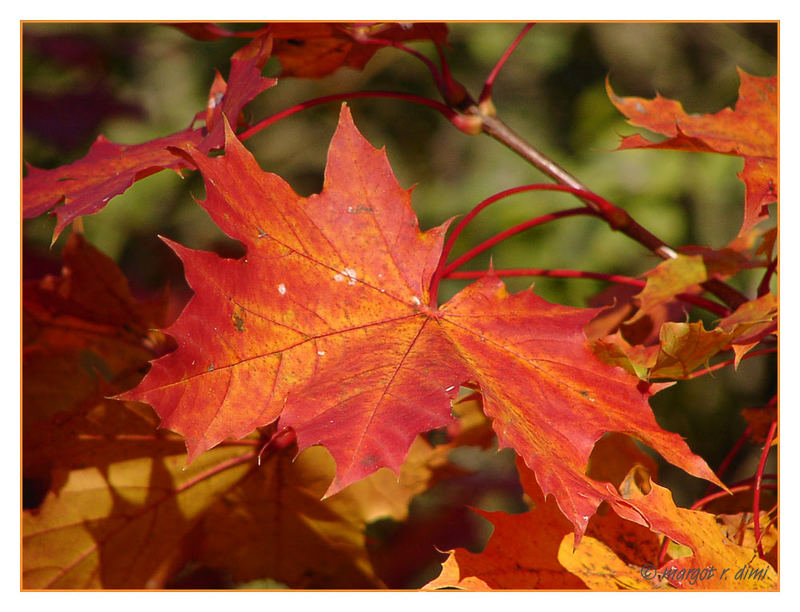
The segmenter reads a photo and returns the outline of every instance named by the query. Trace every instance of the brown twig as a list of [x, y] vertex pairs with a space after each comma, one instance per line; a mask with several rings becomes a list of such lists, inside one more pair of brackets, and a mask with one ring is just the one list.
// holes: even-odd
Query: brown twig
[[[480, 117], [483, 132], [514, 151], [554, 181], [580, 191], [591, 192], [589, 188], [554, 161], [523, 139], [501, 120], [495, 116], [484, 114], [477, 105], [473, 105], [467, 110], [468, 114]], [[620, 231], [664, 259], [677, 258], [677, 252], [666, 243], [639, 224], [623, 209], [616, 206], [603, 210], [596, 203], [582, 197], [585, 204], [603, 217], [613, 229]], [[710, 279], [702, 283], [703, 288], [719, 298], [733, 310], [749, 299], [732, 287], [717, 279]]]

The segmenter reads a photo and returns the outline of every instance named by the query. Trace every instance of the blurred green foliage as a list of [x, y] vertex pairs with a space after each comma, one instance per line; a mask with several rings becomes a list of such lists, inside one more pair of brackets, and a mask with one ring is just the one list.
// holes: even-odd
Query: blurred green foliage
[[[494, 85], [493, 98], [499, 115], [508, 125], [598, 193], [629, 211], [638, 222], [672, 245], [699, 244], [720, 248], [735, 237], [741, 223], [744, 189], [736, 174], [742, 167], [740, 158], [659, 151], [614, 151], [621, 135], [635, 133], [610, 103], [604, 89], [607, 76], [617, 94], [653, 97], [656, 92], [682, 102], [687, 112], [711, 113], [736, 103], [738, 87], [737, 67], [761, 77], [777, 74], [777, 25], [773, 23], [542, 23], [535, 26], [507, 62]], [[203, 106], [216, 69], [227, 76], [230, 56], [243, 41], [197, 42], [174, 28], [156, 24], [28, 24], [23, 27], [24, 159], [37, 167], [54, 167], [81, 157], [99, 132], [116, 142], [137, 143], [183, 129]], [[423, 230], [465, 213], [485, 198], [508, 187], [547, 180], [511, 151], [484, 136], [471, 137], [461, 133], [431, 109], [391, 99], [361, 99], [350, 102], [356, 124], [373, 146], [384, 146], [401, 185], [414, 187], [413, 203]], [[221, 233], [191, 197], [203, 198], [202, 181], [193, 173], [161, 172], [138, 183], [96, 215], [84, 219], [87, 238], [119, 262], [136, 291], [145, 294], [169, 284], [180, 295], [187, 296], [178, 260], [158, 238], [161, 234], [189, 246], [238, 256], [240, 248]], [[652, 401], [658, 418], [666, 428], [681, 433], [714, 469], [744, 429], [739, 410], [750, 405], [762, 405], [777, 388], [774, 359], [761, 358], [743, 362], [737, 374], [728, 370], [660, 392]], [[644, 248], [592, 218], [574, 217], [538, 227], [506, 241], [469, 263], [465, 268], [512, 267], [565, 268], [637, 275], [658, 263]], [[345, 69], [318, 81], [283, 78], [244, 111], [252, 122], [308, 99], [337, 92], [388, 89], [439, 98], [424, 64], [394, 48], [380, 50], [362, 72]], [[283, 176], [299, 194], [308, 195], [321, 189], [326, 152], [337, 121], [339, 105], [332, 103], [300, 112], [260, 132], [246, 143], [264, 169]], [[489, 71], [522, 27], [521, 23], [453, 23], [447, 55], [453, 74], [477, 98]], [[545, 212], [577, 206], [571, 195], [540, 192], [513, 196], [482, 212], [461, 236], [454, 255], [513, 225]], [[45, 217], [23, 222], [25, 276], [35, 276], [56, 261], [63, 238], [50, 250], [53, 220]], [[605, 284], [588, 280], [536, 279], [536, 292], [548, 300], [580, 307]], [[662, 480], [674, 488], [676, 501], [689, 504], [706, 486], [666, 467]], [[60, 96], [97, 90], [106, 92], [115, 103], [96, 107]], [[27, 119], [35, 120], [44, 100], [51, 101], [51, 124], [37, 130]], [[738, 287], [752, 296], [761, 275], [743, 276]], [[440, 296], [444, 301], [465, 283], [446, 280]], [[54, 125], [73, 127], [71, 138], [56, 139]], [[409, 45], [435, 58], [432, 44], [420, 42]], [[530, 279], [510, 279], [512, 291], [531, 285]], [[746, 455], [738, 468], [747, 476], [754, 457]], [[280, 66], [271, 59], [265, 73], [277, 76]], [[97, 121], [78, 121], [93, 112]]]

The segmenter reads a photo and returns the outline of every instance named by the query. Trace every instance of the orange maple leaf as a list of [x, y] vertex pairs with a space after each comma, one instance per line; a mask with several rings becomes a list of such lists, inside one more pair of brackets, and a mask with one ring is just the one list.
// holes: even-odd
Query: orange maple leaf
[[331, 144], [322, 193], [303, 199], [279, 177], [264, 172], [229, 129], [226, 135], [226, 155], [211, 158], [190, 147], [187, 152], [205, 177], [207, 197], [201, 204], [225, 233], [245, 244], [247, 255], [236, 261], [169, 243], [184, 263], [187, 280], [196, 293], [177, 322], [166, 331], [176, 339], [180, 349], [156, 361], [141, 385], [123, 397], [152, 403], [162, 419], [162, 426], [185, 435], [190, 460], [226, 438], [244, 436], [257, 427], [274, 422], [295, 429], [299, 450], [319, 444], [329, 449], [338, 466], [327, 496], [385, 466], [397, 472], [414, 438], [421, 432], [452, 424], [451, 403], [463, 382], [477, 382], [501, 445], [512, 447], [536, 473], [545, 495], [552, 493], [579, 535], [602, 500], [618, 496], [614, 488], [586, 477], [585, 467], [595, 442], [608, 431], [629, 431], [676, 465], [697, 476], [718, 482], [703, 460], [692, 454], [680, 436], [661, 430], [647, 405], [652, 389], [618, 367], [607, 366], [593, 355], [582, 330], [597, 311], [550, 304], [527, 290], [511, 296], [497, 276], [478, 280], [441, 307], [430, 306], [429, 286], [440, 257], [447, 224], [420, 233], [408, 191], [398, 185], [384, 152], [375, 150], [357, 131], [346, 106]]
[[606, 88], [611, 101], [628, 119], [629, 123], [671, 137], [664, 142], [653, 142], [639, 135], [624, 137], [618, 150], [637, 148], [664, 149], [697, 152], [713, 152], [739, 156], [744, 159], [744, 168], [738, 176], [745, 183], [746, 191], [744, 219], [739, 235], [743, 234], [768, 215], [766, 206], [778, 199], [777, 146], [777, 77], [756, 77], [739, 70], [740, 84], [739, 97], [734, 109], [726, 108], [714, 114], [686, 114], [680, 102], [657, 96], [652, 100], [635, 97], [620, 97], [615, 94], [607, 79]]

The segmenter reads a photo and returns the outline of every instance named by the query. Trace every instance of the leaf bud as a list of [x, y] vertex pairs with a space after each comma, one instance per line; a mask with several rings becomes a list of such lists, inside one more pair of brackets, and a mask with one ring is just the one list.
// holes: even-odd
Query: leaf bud
[[482, 130], [483, 122], [481, 117], [476, 115], [455, 114], [449, 120], [461, 131], [469, 135], [478, 135]]

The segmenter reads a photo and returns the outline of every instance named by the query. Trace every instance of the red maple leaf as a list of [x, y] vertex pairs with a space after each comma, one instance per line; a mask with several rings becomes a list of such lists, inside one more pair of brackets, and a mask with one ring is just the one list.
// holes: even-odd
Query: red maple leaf
[[744, 159], [744, 168], [738, 176], [745, 183], [746, 195], [744, 219], [739, 235], [743, 234], [768, 215], [765, 207], [778, 199], [777, 148], [777, 77], [756, 77], [739, 70], [741, 81], [738, 100], [734, 109], [726, 108], [714, 114], [687, 114], [680, 103], [657, 95], [652, 101], [636, 97], [618, 97], [607, 80], [606, 88], [611, 101], [627, 118], [629, 123], [671, 137], [664, 142], [653, 142], [639, 135], [632, 135], [623, 138], [618, 150], [636, 148], [665, 149], [695, 152], [712, 152], [740, 156]]
[[188, 128], [177, 133], [136, 145], [125, 145], [113, 143], [100, 134], [86, 156], [73, 163], [50, 170], [42, 170], [27, 164], [28, 175], [23, 179], [23, 218], [32, 218], [52, 210], [57, 217], [53, 240], [77, 217], [98, 212], [115, 196], [124, 192], [135, 182], [164, 169], [179, 169], [188, 167], [186, 161], [172, 153], [173, 149], [193, 145], [206, 153], [223, 145], [223, 128], [220, 119], [224, 113], [235, 127], [242, 108], [258, 94], [275, 84], [276, 80], [261, 78], [261, 70], [270, 56], [271, 43], [269, 38], [263, 36], [255, 39], [234, 54], [231, 59], [231, 69], [228, 84], [218, 74], [210, 90], [205, 118], [206, 128]]
[[445, 43], [448, 31], [446, 25], [439, 23], [381, 23], [363, 24], [309, 23], [274, 23], [271, 30], [275, 41], [275, 55], [282, 62], [282, 76], [319, 78], [331, 73], [343, 66], [361, 70], [383, 45], [372, 41], [379, 40], [389, 44], [415, 40], [432, 40], [441, 44]]
[[334, 72], [344, 66], [361, 70], [382, 46], [414, 40], [430, 40], [445, 45], [448, 30], [444, 23], [344, 23], [284, 22], [268, 24], [253, 30], [230, 31], [211, 23], [189, 23], [171, 24], [193, 38], [206, 41], [235, 37], [252, 37], [267, 33], [272, 35], [274, 42], [274, 55], [282, 64], [281, 77], [320, 78]]
[[690, 473], [717, 481], [702, 459], [692, 454], [680, 436], [663, 431], [654, 419], [647, 400], [652, 390], [621, 369], [604, 364], [593, 355], [581, 330], [598, 311], [553, 305], [527, 291], [510, 296], [499, 277], [487, 277], [468, 287], [441, 307], [430, 306], [429, 286], [440, 257], [447, 224], [420, 233], [408, 191], [398, 185], [384, 152], [375, 150], [357, 131], [345, 106], [331, 145], [322, 193], [301, 198], [278, 176], [264, 172], [229, 129], [226, 134], [225, 155], [211, 158], [190, 147], [186, 151], [205, 177], [207, 198], [201, 204], [223, 231], [246, 246], [247, 256], [235, 261], [168, 242], [183, 261], [187, 280], [196, 293], [176, 323], [166, 331], [176, 339], [180, 349], [156, 361], [141, 385], [123, 397], [152, 403], [166, 427], [185, 435], [190, 460], [228, 437], [240, 437], [269, 422], [295, 429], [299, 451], [319, 443], [328, 449], [338, 465], [328, 496], [384, 466], [397, 472], [416, 434], [452, 423], [451, 402], [463, 382], [477, 382], [501, 445], [513, 447], [534, 471], [545, 494], [552, 494], [580, 534], [602, 499], [618, 496], [614, 487], [586, 477], [585, 467], [595, 442], [608, 431], [629, 432]]

